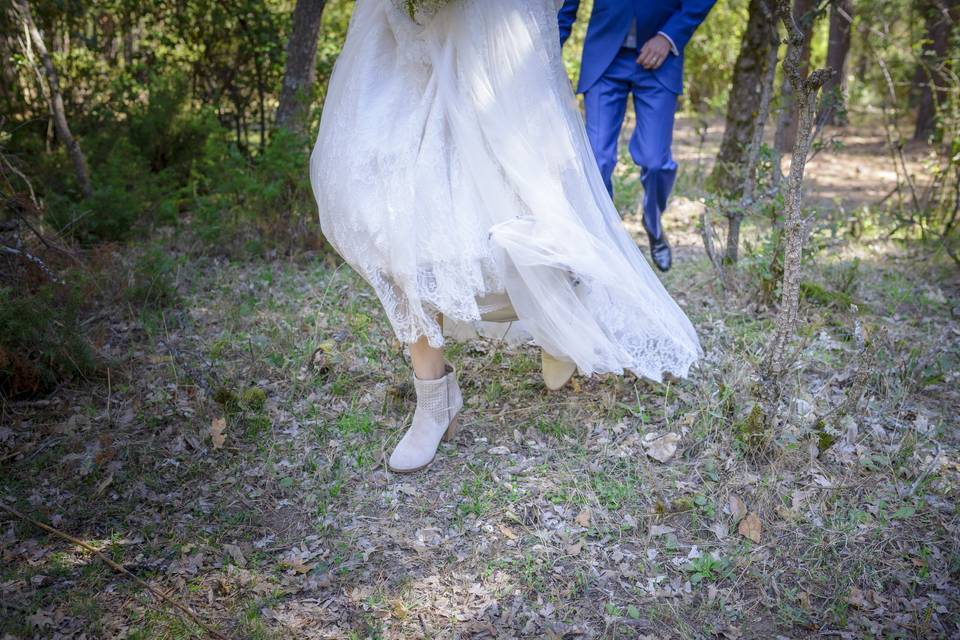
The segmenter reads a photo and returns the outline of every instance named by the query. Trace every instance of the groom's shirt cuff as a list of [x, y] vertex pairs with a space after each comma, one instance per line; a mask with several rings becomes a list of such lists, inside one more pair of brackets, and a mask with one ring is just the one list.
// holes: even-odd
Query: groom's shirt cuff
[[660, 35], [667, 39], [670, 45], [672, 53], [677, 56], [681, 55], [680, 54], [673, 40], [669, 35], [662, 31], [658, 31], [658, 35]]

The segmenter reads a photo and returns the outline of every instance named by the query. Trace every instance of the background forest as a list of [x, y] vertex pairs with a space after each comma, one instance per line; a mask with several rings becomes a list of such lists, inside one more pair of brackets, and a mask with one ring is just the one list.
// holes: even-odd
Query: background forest
[[[250, 1], [12, 0], [0, 4], [0, 572], [1, 638], [485, 638], [654, 638], [957, 637], [960, 633], [960, 535], [957, 511], [960, 329], [960, 3], [954, 0], [794, 0], [792, 7], [761, 0], [720, 0], [686, 51], [686, 91], [674, 134], [679, 183], [664, 220], [677, 260], [664, 279], [699, 331], [708, 357], [691, 379], [655, 386], [632, 377], [578, 378], [574, 389], [550, 395], [539, 380], [536, 351], [477, 340], [451, 346], [450, 355], [464, 375], [470, 423], [427, 472], [410, 479], [391, 475], [381, 463], [411, 419], [412, 393], [403, 354], [369, 289], [334, 255], [321, 236], [306, 170], [329, 79], [354, 7], [348, 0]], [[615, 174], [616, 203], [629, 230], [640, 240], [640, 174], [625, 151]], [[574, 80], [591, 1], [585, 0], [564, 60]]]

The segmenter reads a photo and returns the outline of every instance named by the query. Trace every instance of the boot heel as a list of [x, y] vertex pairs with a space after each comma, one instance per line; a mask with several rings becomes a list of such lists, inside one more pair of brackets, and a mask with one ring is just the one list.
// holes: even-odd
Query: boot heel
[[450, 441], [454, 439], [459, 428], [459, 414], [457, 414], [450, 422], [442, 438], [443, 441]]

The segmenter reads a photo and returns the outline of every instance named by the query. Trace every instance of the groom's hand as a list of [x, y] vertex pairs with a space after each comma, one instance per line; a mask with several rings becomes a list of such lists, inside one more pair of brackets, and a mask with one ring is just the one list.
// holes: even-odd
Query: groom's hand
[[637, 63], [647, 69], [652, 70], [659, 68], [671, 52], [672, 47], [668, 39], [662, 35], [658, 34], [646, 42], [643, 46], [637, 59]]

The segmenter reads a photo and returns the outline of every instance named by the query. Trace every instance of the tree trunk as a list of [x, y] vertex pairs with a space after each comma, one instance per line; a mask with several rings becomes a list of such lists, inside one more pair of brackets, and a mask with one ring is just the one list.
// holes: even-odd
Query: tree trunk
[[84, 197], [88, 199], [94, 195], [85, 157], [79, 145], [74, 138], [69, 128], [65, 113], [58, 75], [39, 31], [34, 22], [28, 0], [12, 0], [14, 6], [18, 12], [31, 41], [39, 54], [44, 68], [49, 89], [49, 104], [57, 134], [66, 149], [73, 165], [77, 180]]
[[[760, 102], [758, 113], [743, 172], [743, 181], [739, 206], [726, 212], [728, 219], [728, 228], [726, 250], [724, 261], [727, 265], [734, 265], [738, 262], [740, 228], [743, 217], [754, 205], [754, 195], [756, 187], [756, 172], [766, 123], [768, 119], [775, 81], [777, 61], [779, 50], [779, 37], [775, 29], [772, 33], [772, 41], [767, 53], [767, 69], [763, 79]], [[775, 7], [771, 7], [771, 16], [776, 16]]]
[[[4, 113], [11, 114], [24, 113], [27, 109], [28, 96], [25, 95], [20, 84], [20, 79], [13, 64], [3, 64], [0, 70], [0, 91], [4, 99]], [[17, 48], [15, 44], [15, 35], [11, 33], [2, 33], [0, 37], [0, 55], [4, 61], [12, 60], [14, 53]]]
[[[781, 89], [781, 107], [775, 141], [777, 149], [782, 152], [790, 152], [793, 148], [797, 138], [797, 130], [799, 111], [797, 102], [793, 96], [794, 90], [789, 76], [785, 75]], [[788, 46], [787, 58], [790, 58], [790, 47], [799, 47], [799, 54], [798, 61], [801, 77], [806, 77], [809, 71], [811, 51], [811, 42], [817, 5], [817, 0], [794, 0], [793, 11], [793, 17], [803, 36], [802, 41], [798, 43], [793, 39]]]
[[830, 102], [830, 106], [827, 118], [828, 124], [843, 126], [847, 125], [846, 101], [847, 79], [846, 66], [851, 43], [853, 7], [853, 0], [835, 0], [830, 13], [829, 35], [827, 55], [827, 67], [834, 69], [836, 73], [826, 84], [824, 88], [824, 94]]
[[925, 21], [925, 40], [922, 48], [921, 59], [918, 63], [915, 73], [914, 81], [919, 90], [916, 123], [914, 134], [914, 140], [927, 140], [934, 133], [937, 108], [945, 83], [940, 67], [943, 63], [949, 47], [950, 32], [954, 19], [951, 14], [955, 15], [960, 4], [957, 0], [919, 0], [918, 9]]
[[765, 425], [769, 430], [777, 427], [780, 401], [783, 395], [788, 360], [787, 347], [795, 332], [798, 314], [802, 257], [805, 231], [802, 215], [802, 197], [804, 173], [812, 142], [817, 104], [817, 95], [823, 85], [831, 76], [830, 70], [818, 70], [809, 75], [803, 70], [802, 43], [810, 40], [802, 29], [794, 28], [786, 18], [789, 43], [787, 57], [784, 62], [784, 71], [795, 90], [794, 95], [798, 118], [796, 143], [793, 148], [790, 172], [786, 182], [784, 221], [784, 269], [781, 284], [781, 300], [775, 323], [775, 334], [766, 354], [761, 391], [764, 406], [762, 410]]
[[733, 75], [733, 79], [728, 101], [724, 136], [710, 180], [714, 191], [732, 197], [738, 197], [743, 184], [743, 169], [755, 128], [758, 115], [756, 111], [761, 100], [763, 81], [767, 70], [768, 56], [774, 30], [774, 18], [767, 8], [765, 0], [750, 0], [748, 21], [742, 40]]
[[325, 0], [297, 0], [292, 19], [292, 29], [287, 45], [287, 59], [276, 118], [276, 126], [298, 131], [302, 130], [309, 105], [308, 101], [316, 76], [316, 57], [319, 33]]

